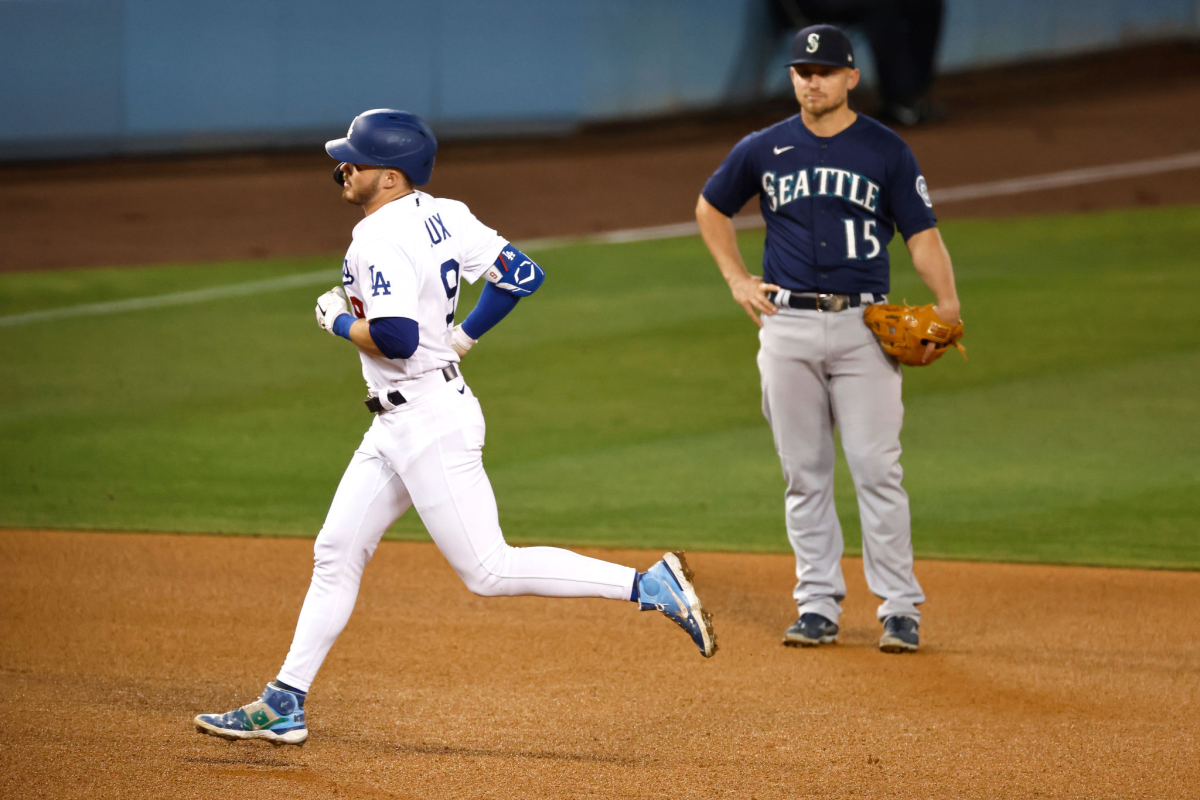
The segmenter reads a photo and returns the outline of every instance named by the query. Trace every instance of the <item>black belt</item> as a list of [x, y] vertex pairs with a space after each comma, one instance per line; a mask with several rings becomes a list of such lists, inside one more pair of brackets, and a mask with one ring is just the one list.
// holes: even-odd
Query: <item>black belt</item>
[[[791, 292], [786, 299], [786, 305], [791, 308], [796, 309], [817, 310], [825, 312], [835, 312], [860, 306], [862, 301], [859, 293], [847, 295], [843, 294], [818, 294], [814, 296], [800, 296]], [[884, 295], [876, 293], [872, 295], [874, 302], [881, 302], [885, 299]], [[773, 294], [771, 299], [777, 302]]]
[[[377, 396], [368, 396], [364, 403], [369, 411], [376, 414], [384, 413], [385, 409]], [[393, 406], [400, 406], [408, 401], [399, 390], [392, 390], [387, 393], [387, 397]], [[446, 382], [451, 382], [460, 375], [459, 371], [456, 365], [452, 364], [441, 370]]]

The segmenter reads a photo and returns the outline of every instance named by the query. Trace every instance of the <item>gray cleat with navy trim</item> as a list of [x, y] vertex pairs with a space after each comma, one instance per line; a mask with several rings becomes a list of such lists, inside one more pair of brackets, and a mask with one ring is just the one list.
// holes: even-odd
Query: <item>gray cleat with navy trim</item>
[[919, 624], [917, 620], [910, 617], [900, 616], [890, 616], [884, 620], [884, 632], [879, 644], [880, 650], [887, 653], [900, 653], [915, 652], [919, 645]]
[[822, 644], [833, 643], [837, 641], [839, 629], [837, 624], [820, 614], [809, 612], [800, 615], [799, 619], [786, 630], [783, 639], [783, 643], [790, 646], [811, 647]]

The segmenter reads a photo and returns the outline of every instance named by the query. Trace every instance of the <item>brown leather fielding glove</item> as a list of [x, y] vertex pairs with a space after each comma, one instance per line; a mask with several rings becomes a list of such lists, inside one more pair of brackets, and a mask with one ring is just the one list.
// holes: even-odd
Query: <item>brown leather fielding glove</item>
[[932, 304], [915, 307], [906, 305], [874, 304], [864, 309], [864, 320], [880, 341], [884, 350], [903, 364], [911, 366], [921, 366], [930, 364], [939, 358], [952, 346], [958, 349], [966, 360], [965, 349], [959, 340], [963, 337], [963, 323], [949, 325], [937, 315]]

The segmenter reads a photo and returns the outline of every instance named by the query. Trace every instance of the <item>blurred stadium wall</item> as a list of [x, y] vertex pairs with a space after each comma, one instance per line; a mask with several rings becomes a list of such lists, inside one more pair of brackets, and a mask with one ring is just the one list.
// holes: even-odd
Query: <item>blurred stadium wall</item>
[[[0, 160], [287, 146], [317, 142], [342, 131], [355, 113], [369, 107], [398, 106], [428, 117], [444, 137], [518, 135], [569, 131], [582, 123], [644, 117], [748, 101], [764, 89], [737, 83], [734, 76], [748, 46], [763, 41], [758, 30], [767, 0], [239, 0], [0, 0]], [[942, 71], [1117, 47], [1124, 43], [1197, 36], [1200, 31], [1200, 0], [948, 0], [940, 60]], [[776, 39], [774, 64], [783, 65], [784, 44]]]

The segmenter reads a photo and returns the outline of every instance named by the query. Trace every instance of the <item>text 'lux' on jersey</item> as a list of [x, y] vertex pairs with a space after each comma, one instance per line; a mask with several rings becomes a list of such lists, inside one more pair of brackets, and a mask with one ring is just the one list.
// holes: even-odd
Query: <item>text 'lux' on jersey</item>
[[360, 351], [364, 377], [372, 394], [385, 394], [402, 382], [460, 360], [451, 346], [451, 333], [462, 280], [473, 284], [492, 264], [508, 242], [476, 218], [462, 202], [436, 198], [419, 190], [386, 204], [354, 226], [352, 242], [343, 261], [343, 285], [355, 317], [370, 320], [391, 317], [406, 317], [419, 323], [419, 346], [410, 358], [394, 360]]

